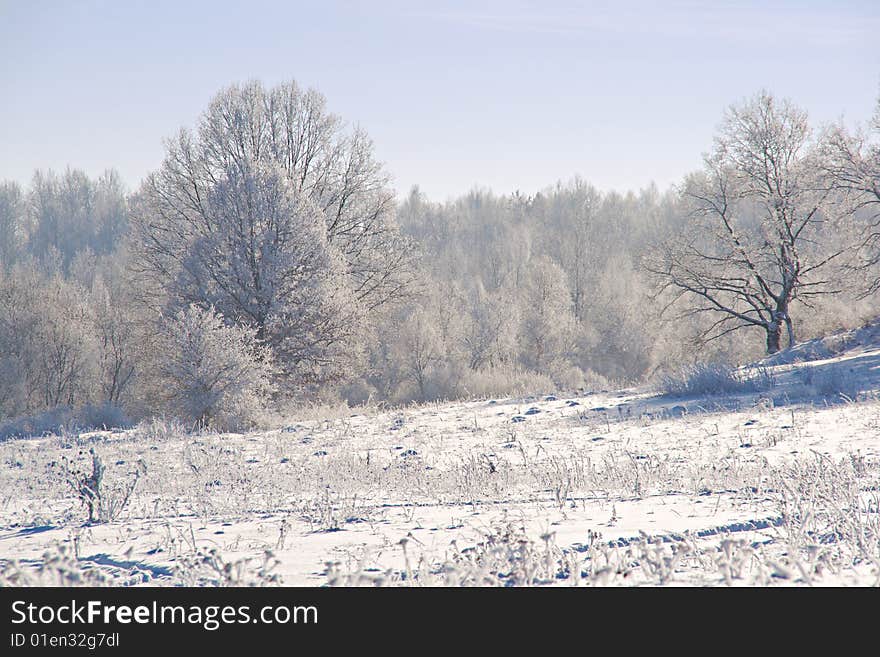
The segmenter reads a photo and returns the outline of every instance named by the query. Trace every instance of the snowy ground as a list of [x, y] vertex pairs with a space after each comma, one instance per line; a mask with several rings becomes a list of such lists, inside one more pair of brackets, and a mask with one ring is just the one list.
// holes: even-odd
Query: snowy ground
[[[587, 585], [877, 585], [880, 581], [880, 405], [872, 391], [880, 387], [880, 350], [850, 343], [845, 350], [807, 363], [774, 365], [777, 386], [759, 394], [720, 398], [669, 399], [643, 391], [430, 405], [395, 411], [376, 410], [320, 420], [293, 420], [281, 430], [244, 435], [186, 435], [159, 422], [130, 431], [7, 441], [0, 445], [0, 583], [155, 585], [191, 584], [380, 585], [522, 584]], [[101, 500], [112, 520], [88, 525], [83, 504], [65, 476], [65, 459], [91, 473], [90, 448], [107, 464]], [[124, 485], [146, 469], [122, 512], [109, 508], [125, 497]]]

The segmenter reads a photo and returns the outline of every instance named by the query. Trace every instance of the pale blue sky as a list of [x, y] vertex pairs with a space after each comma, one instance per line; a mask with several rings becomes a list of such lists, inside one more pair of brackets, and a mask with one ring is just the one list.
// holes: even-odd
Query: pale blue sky
[[229, 83], [256, 78], [270, 85], [290, 78], [323, 91], [332, 110], [368, 130], [400, 193], [416, 183], [432, 198], [441, 200], [481, 184], [500, 192], [531, 192], [577, 173], [602, 189], [636, 189], [655, 181], [662, 189], [698, 166], [726, 106], [763, 88], [791, 98], [819, 122], [841, 118], [853, 122], [869, 119], [880, 91], [880, 1], [721, 2], [279, 2], [93, 1], [0, 0], [0, 178], [27, 182], [35, 168], [76, 166], [94, 174], [115, 166], [131, 189], [162, 161], [163, 141], [182, 126], [192, 126], [215, 92]]

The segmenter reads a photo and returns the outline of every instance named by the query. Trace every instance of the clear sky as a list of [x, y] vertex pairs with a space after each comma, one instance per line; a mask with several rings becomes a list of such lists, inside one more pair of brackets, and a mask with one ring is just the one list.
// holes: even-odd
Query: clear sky
[[215, 92], [232, 82], [258, 78], [268, 85], [293, 78], [326, 94], [330, 109], [367, 130], [402, 195], [414, 184], [439, 201], [479, 185], [501, 192], [531, 192], [578, 174], [601, 189], [638, 189], [653, 181], [663, 188], [698, 166], [726, 106], [765, 87], [807, 109], [813, 121], [867, 121], [880, 94], [880, 0], [807, 1], [549, 2], [334, 1], [298, 2], [150, 0], [80, 1], [0, 0], [0, 178], [27, 182], [35, 168], [79, 167], [94, 175], [109, 167], [118, 169], [130, 190], [162, 161], [163, 139], [194, 123]]

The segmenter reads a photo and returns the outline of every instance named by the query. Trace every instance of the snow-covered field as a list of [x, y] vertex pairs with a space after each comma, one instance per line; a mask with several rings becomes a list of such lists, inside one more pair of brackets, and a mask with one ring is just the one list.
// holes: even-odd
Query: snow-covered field
[[[880, 351], [851, 341], [843, 351], [819, 361], [772, 366], [777, 385], [763, 392], [732, 397], [663, 398], [644, 390], [428, 405], [399, 410], [333, 413], [327, 419], [295, 418], [279, 430], [243, 435], [188, 435], [160, 422], [128, 431], [13, 440], [0, 444], [0, 583], [151, 585], [197, 584], [256, 585], [461, 585], [877, 585], [880, 581], [880, 405], [872, 391], [880, 387]], [[100, 502], [109, 521], [89, 524], [77, 487], [92, 471], [92, 448], [106, 466]], [[120, 508], [137, 471], [140, 475], [126, 506]]]

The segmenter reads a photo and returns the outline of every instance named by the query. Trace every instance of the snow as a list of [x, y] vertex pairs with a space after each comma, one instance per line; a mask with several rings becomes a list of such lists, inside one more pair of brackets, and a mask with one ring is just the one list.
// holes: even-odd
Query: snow
[[[12, 583], [96, 583], [96, 577], [114, 585], [233, 584], [282, 583], [286, 585], [512, 583], [570, 585], [876, 585], [880, 579], [880, 407], [873, 393], [880, 385], [877, 349], [861, 344], [822, 360], [771, 366], [778, 385], [769, 391], [731, 397], [677, 399], [638, 389], [570, 397], [561, 393], [532, 398], [442, 403], [394, 410], [372, 409], [319, 419], [290, 418], [282, 429], [248, 434], [186, 434], [154, 428], [13, 440], [0, 444], [0, 577]], [[148, 470], [122, 514], [110, 522], [86, 526], [83, 507], [50, 464], [93, 446], [107, 465], [107, 487], [124, 481], [139, 458]], [[836, 369], [858, 379], [859, 398], [820, 397], [805, 368], [817, 373]]]

